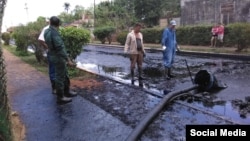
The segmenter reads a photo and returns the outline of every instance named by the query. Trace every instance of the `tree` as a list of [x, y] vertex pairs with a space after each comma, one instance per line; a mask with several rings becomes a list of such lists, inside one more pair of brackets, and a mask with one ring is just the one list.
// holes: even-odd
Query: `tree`
[[158, 1], [152, 0], [137, 0], [135, 3], [135, 15], [139, 20], [140, 21], [144, 23], [148, 26], [151, 27], [157, 25], [158, 25], [160, 17], [161, 17], [162, 9], [163, 0], [156, 0]]
[[176, 17], [180, 17], [181, 13], [181, 8], [180, 1], [178, 0], [169, 0], [167, 1], [163, 1], [162, 6], [162, 17], [164, 17], [168, 19], [169, 22], [172, 18]]
[[[95, 10], [95, 23], [96, 27], [111, 26], [115, 27], [119, 29], [126, 29], [131, 26], [134, 22], [135, 20], [133, 12], [133, 1], [135, 0], [117, 0], [113, 2], [111, 2], [107, 1], [99, 3], [97, 6], [97, 8]], [[108, 19], [110, 20], [107, 20]]]
[[71, 14], [65, 13], [67, 12], [62, 12], [62, 14], [61, 12], [59, 16], [58, 14], [59, 19], [60, 19], [63, 25], [66, 24], [73, 23], [71, 22], [75, 21], [74, 16]]
[[0, 5], [0, 35], [1, 33], [2, 21], [4, 13], [4, 11], [6, 4], [7, 0], [1, 0]]
[[85, 10], [83, 6], [76, 5], [73, 11], [72, 12], [73, 15], [75, 20], [83, 19], [82, 18], [82, 17], [85, 12]]
[[30, 46], [34, 49], [36, 58], [39, 63], [43, 62], [41, 61], [46, 61], [46, 60], [43, 55], [43, 51], [44, 51], [43, 47], [39, 44], [38, 39], [39, 36], [42, 29], [46, 24], [45, 19], [44, 17], [40, 17], [36, 20], [38, 21], [28, 23], [25, 27], [25, 25], [23, 25], [16, 27], [13, 33], [13, 38], [15, 39], [15, 43], [17, 47], [16, 50], [20, 52], [22, 56], [23, 55], [27, 55], [28, 51], [27, 50], [28, 46]]
[[[97, 27], [106, 26], [114, 26], [118, 28], [119, 29], [126, 29], [131, 26], [136, 22], [140, 22], [144, 23], [145, 26], [150, 27], [158, 25], [159, 23], [160, 18], [165, 17], [163, 18], [171, 17], [169, 18], [181, 16], [180, 15], [180, 0], [127, 0], [114, 0], [113, 2], [107, 1], [102, 2], [98, 4], [96, 10], [95, 23]], [[106, 19], [108, 18], [109, 20]]]
[[64, 8], [66, 12], [67, 14], [70, 8], [70, 3], [66, 2], [64, 4]]

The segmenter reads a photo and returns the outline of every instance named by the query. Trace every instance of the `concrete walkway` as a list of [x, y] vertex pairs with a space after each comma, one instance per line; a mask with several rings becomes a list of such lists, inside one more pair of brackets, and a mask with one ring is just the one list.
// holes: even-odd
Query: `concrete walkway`
[[31, 141], [122, 141], [127, 138], [132, 129], [124, 124], [119, 120], [113, 117], [95, 105], [79, 96], [73, 98], [73, 102], [65, 105], [57, 105], [55, 96], [51, 94], [50, 82], [48, 76], [38, 71], [34, 68], [22, 61], [17, 57], [8, 52], [7, 50], [3, 49], [7, 68], [7, 90], [10, 101], [10, 105], [12, 112], [15, 112], [14, 117], [18, 115], [25, 128], [21, 132], [25, 131], [23, 139], [20, 135], [18, 141], [24, 140]]

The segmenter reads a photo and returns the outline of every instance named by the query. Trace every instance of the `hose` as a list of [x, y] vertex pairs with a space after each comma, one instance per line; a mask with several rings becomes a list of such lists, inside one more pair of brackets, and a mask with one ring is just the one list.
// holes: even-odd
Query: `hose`
[[161, 111], [164, 107], [172, 98], [187, 92], [198, 88], [198, 85], [196, 85], [189, 88], [186, 88], [186, 89], [173, 92], [171, 92], [164, 97], [163, 98], [161, 102], [155, 107], [154, 108], [151, 112], [149, 112], [146, 116], [135, 128], [130, 134], [127, 138], [126, 141], [137, 141], [140, 136], [141, 136], [143, 132], [147, 127], [153, 120]]

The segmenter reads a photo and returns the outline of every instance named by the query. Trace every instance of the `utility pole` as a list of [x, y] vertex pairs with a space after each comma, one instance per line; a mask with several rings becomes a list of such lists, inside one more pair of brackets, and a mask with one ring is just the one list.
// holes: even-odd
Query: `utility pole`
[[25, 8], [24, 9], [26, 10], [27, 18], [27, 24], [29, 22], [29, 18], [28, 9], [27, 3], [25, 3]]

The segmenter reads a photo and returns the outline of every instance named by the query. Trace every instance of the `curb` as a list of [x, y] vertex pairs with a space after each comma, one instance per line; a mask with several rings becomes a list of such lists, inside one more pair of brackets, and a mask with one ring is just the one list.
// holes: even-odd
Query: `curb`
[[[234, 54], [218, 53], [201, 52], [189, 51], [177, 51], [177, 55], [190, 56], [195, 56], [210, 57], [219, 58], [235, 60], [244, 61], [250, 61], [250, 55], [240, 55]], [[91, 44], [93, 43], [87, 45], [99, 46], [111, 48], [115, 47], [122, 48], [125, 46], [117, 45], [101, 44]], [[149, 51], [156, 52], [160, 52], [163, 50], [159, 49], [155, 49], [147, 47], [144, 49]]]

